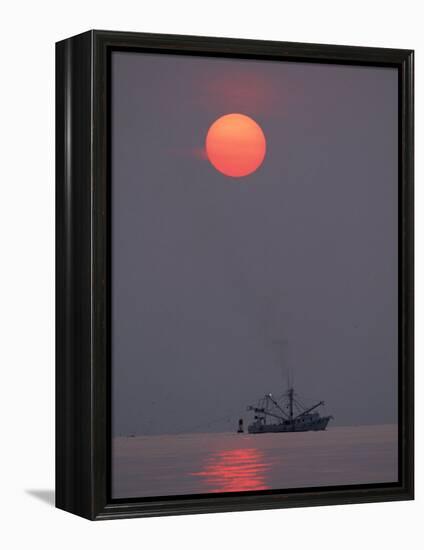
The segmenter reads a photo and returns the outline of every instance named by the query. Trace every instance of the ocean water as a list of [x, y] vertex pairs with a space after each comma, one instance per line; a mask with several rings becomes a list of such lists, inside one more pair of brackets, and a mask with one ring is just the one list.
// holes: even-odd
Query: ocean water
[[376, 425], [378, 426], [335, 427], [319, 432], [271, 434], [201, 433], [114, 438], [112, 445], [112, 498], [123, 498], [276, 489], [393, 482], [397, 482], [397, 425]]

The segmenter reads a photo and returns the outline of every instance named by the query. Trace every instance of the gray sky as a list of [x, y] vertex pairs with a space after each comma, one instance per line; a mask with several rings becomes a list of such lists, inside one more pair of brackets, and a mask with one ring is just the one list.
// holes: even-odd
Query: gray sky
[[[396, 69], [300, 63], [289, 63], [116, 52], [113, 56], [112, 103], [112, 413], [114, 434], [140, 434], [233, 430], [239, 416], [250, 419], [245, 407], [268, 392], [278, 395], [286, 389], [286, 372], [292, 370], [296, 392], [307, 401], [326, 400], [327, 412], [335, 416], [335, 425], [396, 422], [397, 412], [397, 74]], [[203, 156], [205, 134], [216, 117], [238, 111], [254, 118], [262, 126], [267, 142], [267, 155], [261, 168], [249, 177], [234, 179], [220, 174]]]

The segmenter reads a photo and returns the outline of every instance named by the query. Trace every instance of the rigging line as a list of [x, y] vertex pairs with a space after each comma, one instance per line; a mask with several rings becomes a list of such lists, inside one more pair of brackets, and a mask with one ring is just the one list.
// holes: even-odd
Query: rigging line
[[296, 405], [300, 408], [306, 408], [300, 401], [300, 400], [294, 398], [293, 400]]
[[271, 397], [269, 397], [269, 398], [274, 405], [280, 410], [283, 415], [287, 415], [286, 414], [277, 402]]

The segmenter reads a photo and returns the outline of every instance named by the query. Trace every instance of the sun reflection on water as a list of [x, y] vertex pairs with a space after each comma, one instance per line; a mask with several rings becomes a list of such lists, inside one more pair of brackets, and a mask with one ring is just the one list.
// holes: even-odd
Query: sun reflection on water
[[252, 491], [269, 489], [266, 479], [266, 473], [269, 469], [269, 465], [265, 462], [263, 453], [257, 449], [253, 448], [248, 448], [244, 449], [238, 449], [215, 452], [209, 457], [205, 461], [203, 470], [190, 474], [202, 478], [208, 492], [227, 492]]

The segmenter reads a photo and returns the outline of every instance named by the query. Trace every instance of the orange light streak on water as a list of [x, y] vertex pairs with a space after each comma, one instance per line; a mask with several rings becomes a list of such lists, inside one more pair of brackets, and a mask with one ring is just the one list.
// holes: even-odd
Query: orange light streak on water
[[208, 492], [226, 492], [253, 491], [269, 489], [266, 479], [266, 473], [269, 469], [262, 452], [254, 448], [246, 448], [216, 452], [214, 455], [206, 459], [204, 469], [198, 472], [194, 472], [190, 475], [202, 477]]

